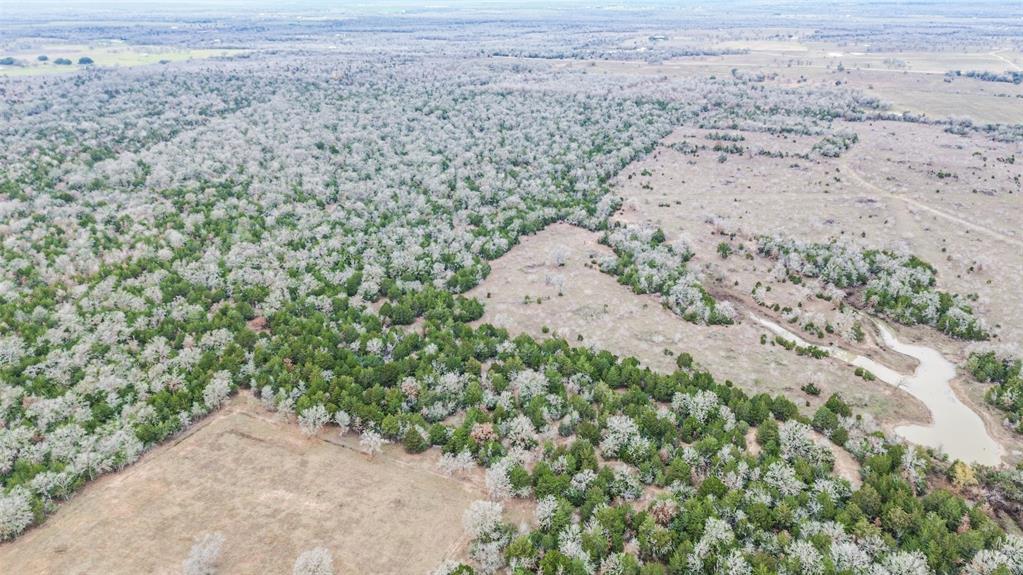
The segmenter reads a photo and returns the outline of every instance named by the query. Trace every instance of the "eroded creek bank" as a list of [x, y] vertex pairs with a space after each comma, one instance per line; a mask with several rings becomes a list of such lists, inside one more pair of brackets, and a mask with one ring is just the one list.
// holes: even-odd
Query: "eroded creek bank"
[[[987, 465], [999, 465], [1006, 450], [992, 437], [980, 416], [957, 397], [951, 386], [952, 379], [956, 377], [955, 365], [936, 350], [929, 347], [904, 343], [897, 339], [891, 329], [881, 322], [875, 322], [884, 346], [915, 359], [920, 362], [912, 374], [904, 374], [869, 358], [832, 346], [827, 348], [830, 355], [839, 360], [870, 371], [879, 380], [903, 390], [920, 400], [930, 410], [931, 422], [925, 425], [913, 424], [898, 425], [894, 429], [897, 435], [912, 443], [934, 448], [948, 454], [950, 458]], [[751, 318], [773, 332], [802, 346], [811, 345], [775, 322], [751, 314]]]
[[[819, 360], [795, 354], [779, 346], [763, 345], [764, 324], [746, 319], [732, 326], [705, 326], [688, 323], [662, 306], [653, 295], [637, 295], [594, 264], [612, 251], [598, 242], [600, 234], [564, 223], [556, 223], [522, 239], [521, 243], [492, 263], [492, 274], [467, 294], [485, 303], [485, 314], [479, 321], [540, 338], [560, 336], [575, 344], [604, 349], [623, 356], [634, 356], [656, 371], [673, 371], [677, 352], [689, 352], [701, 367], [754, 393], [766, 392], [800, 399], [811, 414], [831, 393], [839, 393], [859, 412], [876, 417], [882, 425], [910, 441], [942, 449], [965, 461], [996, 464], [1005, 449], [987, 433], [979, 416], [953, 394], [949, 382], [955, 367], [936, 351], [885, 343], [883, 334], [870, 338], [883, 348], [867, 358], [863, 350], [834, 349], [834, 359]], [[880, 381], [869, 382], [854, 376], [849, 364], [870, 370]], [[810, 381], [822, 390], [819, 396], [805, 395], [799, 387]], [[734, 298], [740, 313], [753, 309], [746, 298]], [[898, 361], [912, 355], [916, 361]]]

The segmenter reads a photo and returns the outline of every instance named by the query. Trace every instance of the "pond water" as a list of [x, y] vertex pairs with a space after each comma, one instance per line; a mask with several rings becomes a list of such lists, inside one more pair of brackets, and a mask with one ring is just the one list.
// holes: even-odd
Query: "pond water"
[[[833, 346], [826, 348], [831, 356], [855, 366], [869, 370], [881, 381], [900, 388], [917, 398], [930, 410], [932, 422], [927, 425], [902, 425], [895, 428], [896, 433], [909, 442], [938, 449], [948, 454], [950, 458], [988, 465], [998, 465], [1005, 452], [1003, 447], [989, 434], [981, 417], [958, 398], [949, 383], [956, 375], [955, 365], [934, 349], [924, 346], [908, 344], [899, 341], [887, 326], [877, 322], [884, 346], [920, 361], [913, 374], [903, 374], [873, 360]], [[750, 315], [753, 319], [774, 333], [803, 346], [811, 345], [783, 327], [766, 319]]]

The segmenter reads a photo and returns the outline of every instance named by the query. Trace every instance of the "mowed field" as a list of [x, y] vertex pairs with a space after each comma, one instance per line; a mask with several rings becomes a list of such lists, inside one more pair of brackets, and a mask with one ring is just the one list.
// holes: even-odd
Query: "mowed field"
[[246, 391], [183, 436], [150, 452], [129, 468], [94, 481], [41, 525], [11, 543], [0, 544], [0, 573], [26, 575], [55, 575], [178, 574], [196, 536], [215, 530], [225, 534], [220, 574], [289, 573], [298, 553], [321, 545], [332, 552], [337, 574], [424, 574], [446, 559], [464, 556], [462, 514], [473, 500], [485, 498], [477, 479], [451, 479], [434, 471], [435, 450], [412, 458], [393, 445], [372, 460], [358, 451], [357, 437], [337, 438], [337, 427], [325, 429], [318, 438], [305, 438], [294, 423], [283, 422], [264, 410]]

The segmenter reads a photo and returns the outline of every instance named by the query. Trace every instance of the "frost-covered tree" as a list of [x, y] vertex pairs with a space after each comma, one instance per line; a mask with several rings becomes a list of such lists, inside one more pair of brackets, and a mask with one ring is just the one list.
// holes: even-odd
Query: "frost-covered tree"
[[204, 389], [203, 394], [203, 401], [207, 409], [213, 409], [220, 406], [230, 393], [231, 385], [231, 373], [225, 370], [222, 370], [215, 373]]
[[316, 435], [328, 421], [330, 417], [325, 407], [321, 404], [317, 404], [302, 411], [299, 415], [298, 422], [302, 433], [308, 437]]
[[361, 434], [359, 444], [363, 451], [372, 458], [376, 455], [382, 452], [384, 444], [388, 441], [381, 436], [379, 432], [368, 429]]
[[488, 501], [474, 501], [463, 515], [463, 526], [471, 539], [470, 550], [470, 556], [477, 564], [482, 572], [487, 574], [494, 573], [504, 566], [503, 548], [507, 545], [509, 533], [502, 521], [503, 508], [501, 504]]
[[297, 557], [292, 570], [293, 575], [334, 575], [333, 560], [331, 553], [325, 547], [318, 547], [304, 551]]
[[438, 462], [438, 468], [444, 473], [449, 476], [458, 475], [467, 471], [475, 466], [475, 462], [471, 453], [467, 450], [463, 450], [457, 454], [451, 454], [447, 453], [443, 454]]
[[34, 521], [34, 515], [31, 508], [30, 492], [22, 488], [17, 488], [8, 493], [0, 495], [0, 540], [10, 539], [18, 535]]

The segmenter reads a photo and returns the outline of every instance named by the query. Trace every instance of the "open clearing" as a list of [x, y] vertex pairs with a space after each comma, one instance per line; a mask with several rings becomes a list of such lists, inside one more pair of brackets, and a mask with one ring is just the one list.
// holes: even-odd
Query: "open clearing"
[[[560, 66], [584, 68], [595, 73], [608, 72], [646, 76], [691, 77], [726, 76], [736, 71], [749, 74], [764, 74], [763, 84], [807, 89], [824, 85], [846, 85], [887, 102], [894, 112], [915, 112], [935, 119], [966, 116], [978, 123], [1023, 123], [1023, 86], [1004, 82], [989, 82], [962, 76], [946, 81], [945, 74], [952, 71], [1001, 73], [1020, 70], [1023, 55], [1013, 50], [952, 52], [877, 52], [858, 47], [799, 40], [797, 31], [792, 31], [793, 37], [787, 40], [730, 41], [713, 44], [717, 49], [750, 50], [744, 54], [683, 57], [658, 62], [562, 60]], [[669, 39], [668, 45], [679, 44]], [[692, 39], [683, 39], [683, 46]]]
[[[1019, 341], [1023, 335], [1023, 300], [1017, 291], [990, 288], [1017, 282], [1023, 265], [1023, 195], [1019, 190], [1020, 165], [998, 161], [1019, 152], [1013, 146], [947, 134], [936, 127], [877, 122], [845, 125], [861, 138], [842, 158], [805, 160], [790, 156], [809, 151], [818, 138], [807, 136], [780, 136], [744, 133], [745, 154], [731, 155], [722, 164], [710, 150], [695, 155], [682, 153], [666, 145], [679, 142], [712, 146], [707, 130], [679, 129], [654, 154], [630, 166], [619, 178], [619, 189], [626, 202], [619, 220], [661, 226], [669, 237], [686, 237], [696, 252], [694, 264], [709, 267], [727, 283], [747, 293], [768, 274], [769, 262], [739, 258], [719, 259], [714, 249], [723, 239], [720, 230], [746, 238], [759, 234], [781, 234], [811, 242], [843, 237], [878, 247], [904, 247], [937, 268], [939, 288], [964, 294], [978, 293], [977, 311], [990, 322], [1001, 341]], [[945, 351], [963, 346], [925, 329]], [[785, 159], [757, 155], [757, 150], [790, 155]]]
[[[703, 271], [708, 287], [763, 314], [749, 296], [757, 282], [769, 281], [772, 262], [756, 255], [721, 258], [714, 252], [722, 240], [755, 252], [754, 236], [779, 234], [819, 243], [834, 238], [852, 238], [864, 245], [908, 250], [936, 267], [939, 288], [962, 294], [978, 294], [973, 306], [994, 330], [996, 344], [1023, 341], [1023, 298], [1018, 290], [994, 288], [1018, 283], [1023, 265], [1023, 205], [1019, 162], [1006, 161], [1019, 153], [1018, 146], [945, 133], [940, 127], [888, 122], [848, 123], [842, 128], [856, 132], [860, 140], [839, 159], [794, 157], [809, 152], [819, 138], [742, 132], [744, 153], [728, 155], [723, 163], [711, 149], [710, 130], [679, 128], [657, 151], [627, 168], [618, 178], [618, 189], [626, 204], [616, 217], [623, 222], [662, 227], [669, 239], [686, 238], [696, 254], [690, 265]], [[765, 300], [824, 317], [839, 326], [845, 318], [806, 287], [774, 282]], [[900, 340], [934, 348], [960, 366], [970, 350], [969, 343], [951, 339], [930, 328], [897, 326]], [[1022, 445], [1017, 436], [1001, 433], [999, 413], [954, 382], [960, 399], [982, 414], [992, 434], [1000, 438], [1014, 458], [1020, 457]], [[686, 154], [671, 146], [683, 143], [708, 147], [695, 154]], [[875, 358], [905, 374], [913, 372], [893, 363], [890, 355]], [[821, 340], [802, 334], [813, 343], [828, 346], [833, 338]], [[859, 352], [880, 348], [869, 341]], [[899, 414], [903, 406], [886, 406]]]
[[[68, 73], [88, 67], [77, 63], [80, 57], [91, 57], [95, 63], [91, 66], [118, 67], [125, 67], [236, 55], [242, 53], [242, 50], [223, 49], [189, 49], [160, 46], [137, 46], [115, 43], [116, 44], [86, 45], [49, 44], [8, 52], [3, 50], [0, 57], [13, 57], [22, 65], [0, 66], [0, 76], [13, 76]], [[58, 58], [65, 58], [72, 61], [72, 65], [58, 65], [53, 62]], [[43, 63], [36, 59], [41, 55], [46, 55], [49, 59]]]
[[13, 542], [0, 545], [0, 572], [24, 575], [178, 573], [196, 535], [219, 530], [225, 537], [222, 573], [288, 573], [298, 553], [321, 545], [332, 552], [337, 573], [427, 573], [446, 558], [462, 556], [464, 544], [461, 515], [473, 500], [484, 498], [482, 488], [471, 481], [446, 478], [431, 470], [435, 452], [412, 458], [393, 445], [372, 460], [357, 451], [357, 438], [348, 436], [339, 442], [335, 429], [307, 440], [294, 424], [279, 421], [246, 392], [175, 441], [154, 449], [126, 470], [97, 479], [40, 526]]
[[[611, 254], [610, 249], [598, 243], [599, 235], [568, 224], [555, 224], [530, 237], [494, 262], [491, 275], [468, 294], [485, 302], [485, 316], [479, 320], [542, 338], [544, 327], [578, 345], [589, 345], [625, 356], [634, 356], [655, 370], [670, 371], [675, 370], [675, 354], [688, 351], [698, 363], [717, 377], [730, 380], [751, 392], [783, 393], [816, 409], [831, 393], [840, 392], [849, 402], [877, 416], [882, 423], [927, 422], [927, 413], [923, 405], [906, 393], [877, 382], [869, 383], [853, 375], [852, 368], [834, 362], [803, 357], [772, 344], [761, 344], [760, 337], [769, 331], [748, 321], [730, 326], [702, 326], [689, 323], [664, 308], [654, 296], [638, 295], [589, 264], [591, 258]], [[812, 381], [824, 391], [817, 398], [803, 393], [799, 388]], [[550, 254], [557, 248], [568, 252], [564, 267], [554, 264]], [[884, 357], [904, 371], [910, 371], [912, 364], [905, 357]], [[547, 281], [560, 276], [565, 280], [561, 290]], [[534, 303], [523, 303], [528, 295]]]

